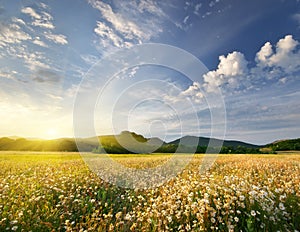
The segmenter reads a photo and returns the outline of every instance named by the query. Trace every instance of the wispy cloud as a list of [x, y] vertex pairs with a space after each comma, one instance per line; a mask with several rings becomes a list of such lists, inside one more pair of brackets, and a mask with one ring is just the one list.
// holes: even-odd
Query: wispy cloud
[[300, 13], [297, 13], [292, 16], [293, 20], [294, 20], [298, 23], [298, 27], [300, 30]]
[[49, 40], [50, 41], [55, 42], [53, 43], [64, 45], [68, 44], [67, 37], [65, 35], [59, 34], [55, 34], [47, 32], [45, 33], [44, 34], [45, 38]]
[[200, 12], [199, 11], [202, 6], [202, 3], [199, 3], [195, 5], [193, 13], [196, 15], [200, 15]]
[[128, 19], [122, 15], [118, 13], [114, 13], [110, 5], [105, 3], [101, 1], [89, 1], [89, 2], [92, 6], [100, 11], [103, 18], [109, 23], [110, 23], [115, 30], [122, 34], [125, 39], [132, 40], [136, 40], [140, 42], [141, 42], [141, 40], [145, 38], [149, 38], [149, 35], [143, 32], [143, 30], [134, 22]]
[[[111, 5], [102, 1], [92, 0], [88, 0], [89, 4], [100, 12], [103, 20], [97, 22], [97, 26], [93, 31], [100, 37], [102, 45], [106, 47], [112, 46], [115, 47], [126, 47], [148, 41], [163, 31], [161, 24], [161, 20], [165, 15], [162, 9], [158, 7], [154, 1], [143, 0], [138, 3], [135, 1], [118, 1], [114, 2], [115, 5], [113, 9]], [[150, 16], [152, 20], [148, 20]]]
[[45, 42], [40, 39], [40, 37], [36, 37], [32, 42], [37, 45], [41, 46], [42, 47], [48, 47], [48, 46]]
[[17, 74], [17, 72], [15, 71], [5, 70], [7, 71], [3, 70], [0, 70], [0, 79], [3, 78], [10, 79], [14, 80], [15, 78], [15, 74]]
[[4, 47], [8, 44], [20, 43], [23, 41], [32, 39], [31, 38], [31, 36], [25, 32], [23, 31], [22, 31], [20, 26], [16, 24], [10, 24], [6, 25], [2, 23], [0, 23], [0, 47]]
[[112, 45], [113, 45], [116, 47], [122, 47], [124, 42], [115, 32], [115, 31], [104, 23], [98, 21], [97, 23], [97, 27], [93, 31], [103, 39], [101, 41], [103, 46], [106, 47], [108, 46], [107, 41], [111, 41]]
[[48, 29], [54, 29], [55, 27], [52, 22], [53, 18], [50, 14], [44, 11], [40, 12], [42, 13], [37, 13], [33, 8], [29, 7], [26, 7], [22, 9], [21, 12], [30, 16], [33, 20], [32, 25]]
[[22, 9], [21, 12], [30, 16], [35, 19], [40, 19], [42, 18], [41, 15], [40, 15], [37, 13], [36, 12], [33, 8], [29, 7], [26, 7]]
[[[35, 27], [38, 27], [44, 30], [43, 34], [42, 34], [48, 41], [53, 42], [57, 44], [65, 45], [68, 44], [67, 38], [65, 35], [61, 34], [56, 34], [52, 31], [56, 28], [55, 27], [53, 23], [53, 16], [48, 12], [49, 8], [46, 4], [42, 3], [41, 3], [39, 8], [36, 10], [31, 7], [26, 7], [21, 10], [21, 12], [25, 14], [30, 16], [32, 19], [31, 25]], [[34, 40], [34, 43], [43, 47], [46, 47], [45, 41], [44, 43], [40, 38]]]
[[35, 75], [37, 75], [32, 79], [35, 81], [36, 81], [40, 83], [52, 83], [54, 84], [60, 82], [62, 80], [62, 76], [61, 76], [57, 73], [53, 71], [42, 69], [38, 69], [40, 70], [37, 70]]

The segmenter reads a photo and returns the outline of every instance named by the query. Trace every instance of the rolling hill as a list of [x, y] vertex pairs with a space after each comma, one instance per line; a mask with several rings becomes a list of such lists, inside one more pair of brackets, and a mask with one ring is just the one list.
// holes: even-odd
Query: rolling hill
[[[178, 145], [180, 142], [180, 140], [184, 139], [184, 144], [194, 145], [195, 144], [198, 142], [198, 146], [205, 146], [207, 147], [210, 141], [216, 144], [221, 144], [222, 142], [222, 140], [216, 139], [212, 139], [205, 137], [187, 136], [184, 137], [176, 140], [175, 140], [169, 143], [169, 144], [173, 144]], [[223, 146], [236, 148], [240, 146], [242, 147], [251, 148], [260, 148], [261, 146], [256, 145], [243, 142], [239, 141], [231, 140], [224, 140], [223, 142]]]
[[[194, 152], [201, 153], [205, 152], [210, 140], [216, 147], [220, 145], [222, 141], [217, 139], [211, 139], [204, 137], [186, 136], [167, 143], [158, 138], [145, 138], [144, 136], [128, 131], [124, 131], [118, 135], [109, 135], [78, 139], [75, 142], [75, 138], [64, 138], [49, 140], [33, 139], [35, 140], [17, 137], [4, 137], [0, 138], [0, 150], [5, 151], [68, 151], [73, 152], [78, 150], [78, 146], [81, 151], [89, 152], [93, 150], [95, 152], [103, 152], [104, 150], [108, 153], [141, 153], [164, 152], [169, 153], [178, 152]], [[300, 150], [300, 139], [294, 139], [290, 140], [284, 140], [278, 141], [262, 146], [252, 144], [234, 140], [225, 140], [220, 153], [258, 153], [261, 148], [265, 148], [269, 151], [296, 150]], [[178, 150], [180, 144], [185, 145]], [[100, 147], [98, 141], [100, 141], [101, 145]]]
[[274, 142], [270, 144], [267, 144], [265, 147], [272, 149], [274, 151], [292, 151], [290, 150], [300, 151], [300, 138], [296, 139], [279, 140]]

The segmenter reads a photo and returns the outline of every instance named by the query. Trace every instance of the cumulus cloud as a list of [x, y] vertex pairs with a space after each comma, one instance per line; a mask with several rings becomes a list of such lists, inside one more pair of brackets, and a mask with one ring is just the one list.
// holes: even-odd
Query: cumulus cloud
[[175, 105], [185, 107], [187, 102], [187, 101], [193, 104], [196, 104], [193, 106], [200, 106], [199, 103], [203, 103], [204, 95], [201, 88], [201, 84], [198, 82], [193, 82], [192, 84], [185, 89], [179, 91], [178, 89], [173, 89], [173, 91], [171, 87], [168, 92], [164, 91], [163, 91], [159, 94], [166, 103], [175, 104]]
[[202, 100], [204, 96], [202, 92], [201, 91], [201, 86], [199, 82], [192, 82], [194, 83], [190, 86], [184, 91], [179, 94], [182, 96], [189, 97], [196, 103], [200, 103]]
[[217, 69], [210, 71], [203, 76], [204, 82], [203, 86], [207, 92], [213, 92], [220, 87], [224, 89], [228, 88], [233, 89], [237, 89], [241, 88], [245, 90], [254, 88], [259, 90], [262, 85], [266, 85], [268, 81], [272, 81], [276, 83], [283, 84], [287, 83], [291, 76], [300, 71], [300, 49], [298, 48], [299, 42], [293, 39], [292, 35], [286, 35], [285, 37], [279, 40], [274, 47], [270, 42], [266, 42], [258, 51], [255, 58], [255, 65], [249, 69], [247, 66], [247, 62], [243, 54], [239, 52], [234, 52], [230, 53], [226, 56], [219, 56], [220, 61]]
[[280, 39], [276, 45], [276, 48], [275, 53], [272, 46], [270, 42], [265, 43], [265, 44], [256, 55], [256, 60], [258, 64], [259, 65], [267, 67], [277, 67], [282, 68], [285, 72], [289, 73], [294, 72], [294, 71], [299, 69], [300, 63], [300, 54], [299, 49], [297, 49], [299, 42], [293, 39], [292, 35], [286, 35], [284, 38]]
[[272, 54], [273, 56], [273, 51], [272, 46], [270, 42], [265, 43], [264, 45], [256, 55], [256, 60], [259, 64], [260, 63], [264, 65], [267, 64], [268, 60], [269, 59]]
[[222, 85], [226, 84], [230, 87], [236, 87], [240, 78], [241, 77], [248, 72], [247, 66], [247, 62], [243, 54], [235, 51], [236, 52], [230, 53], [226, 56], [228, 57], [222, 55], [222, 56], [219, 57], [220, 62], [217, 69], [209, 72], [204, 75], [203, 77], [205, 82], [204, 86], [208, 92], [213, 92], [219, 87]]

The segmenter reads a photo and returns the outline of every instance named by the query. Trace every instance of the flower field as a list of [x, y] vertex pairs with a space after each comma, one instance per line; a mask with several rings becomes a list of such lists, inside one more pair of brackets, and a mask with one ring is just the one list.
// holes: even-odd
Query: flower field
[[[1, 152], [0, 157], [0, 231], [248, 231], [300, 231], [300, 154], [260, 155], [219, 155], [216, 161], [209, 171], [199, 174], [199, 169], [203, 156], [198, 154], [185, 170], [176, 177], [158, 188], [142, 190], [123, 189], [104, 182], [95, 174], [89, 170], [78, 153], [51, 153], [17, 152]], [[156, 155], [153, 159], [146, 155], [136, 156], [127, 155], [114, 158], [119, 162], [137, 168], [148, 166], [152, 167], [166, 161], [168, 157], [164, 155]]]

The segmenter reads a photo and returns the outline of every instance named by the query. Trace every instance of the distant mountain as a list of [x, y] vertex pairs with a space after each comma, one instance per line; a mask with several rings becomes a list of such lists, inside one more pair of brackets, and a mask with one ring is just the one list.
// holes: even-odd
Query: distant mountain
[[117, 135], [109, 135], [79, 139], [69, 138], [63, 138], [50, 140], [30, 139], [21, 138], [16, 136], [10, 137], [4, 137], [0, 138], [0, 150], [5, 151], [11, 150], [18, 151], [66, 151], [73, 152], [78, 151], [78, 146], [82, 152], [83, 151], [89, 152], [92, 151], [100, 153], [105, 151], [108, 153], [141, 153], [164, 152], [168, 153], [179, 152], [192, 152], [205, 153], [209, 143], [213, 148], [222, 145], [221, 153], [259, 153], [261, 149], [264, 152], [295, 150], [300, 150], [300, 139], [284, 140], [276, 141], [270, 144], [264, 146], [260, 146], [235, 140], [224, 140], [224, 141], [217, 139], [211, 139], [204, 137], [186, 136], [167, 143], [158, 138], [145, 138], [144, 136], [128, 131], [124, 131]]
[[[80, 151], [84, 151], [89, 152], [95, 149], [105, 149], [109, 153], [143, 153], [155, 150], [161, 146], [164, 142], [158, 138], [146, 138], [133, 132], [125, 131], [118, 135], [109, 135], [94, 137], [78, 139], [70, 138], [63, 138], [50, 140], [34, 139], [28, 139], [15, 136], [11, 137], [4, 137], [0, 138], [0, 151], [8, 150], [21, 151], [78, 151], [78, 146], [80, 149]], [[102, 147], [99, 148], [99, 141]]]
[[100, 136], [98, 137], [101, 144], [98, 148], [94, 151], [99, 153], [103, 152], [103, 148], [107, 153], [150, 153], [157, 150], [161, 146], [166, 143], [158, 138], [145, 138], [144, 136], [137, 134], [133, 132], [126, 131], [122, 131], [119, 135], [114, 135]]
[[216, 145], [222, 144], [226, 147], [231, 147], [236, 148], [240, 146], [242, 147], [249, 148], [259, 148], [263, 146], [260, 146], [252, 144], [239, 141], [231, 140], [225, 140], [223, 141], [218, 139], [203, 137], [189, 136], [185, 136], [183, 137], [175, 140], [169, 143], [169, 144], [173, 144], [177, 145], [181, 142], [179, 141], [183, 141], [183, 144], [189, 145], [191, 146], [197, 144], [199, 145], [197, 146], [207, 147], [210, 141], [213, 144], [218, 144]]

